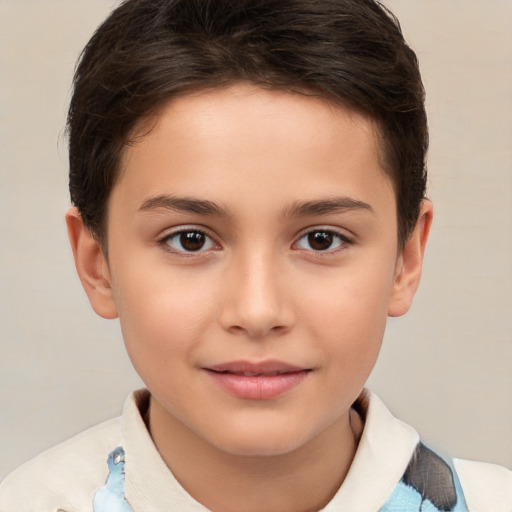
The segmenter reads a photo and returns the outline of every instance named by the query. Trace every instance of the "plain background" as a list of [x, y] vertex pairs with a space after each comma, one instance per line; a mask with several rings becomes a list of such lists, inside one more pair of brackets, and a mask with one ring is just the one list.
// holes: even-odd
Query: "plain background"
[[[455, 456], [512, 465], [512, 4], [511, 0], [389, 0], [385, 3], [399, 16], [406, 37], [419, 56], [428, 97], [427, 103], [431, 133], [429, 194], [435, 205], [435, 221], [425, 264], [423, 280], [413, 308], [406, 317], [390, 320], [381, 356], [370, 382], [396, 415], [415, 426], [429, 445]], [[69, 204], [67, 192], [67, 154], [64, 127], [72, 73], [77, 56], [97, 25], [113, 7], [113, 0], [0, 0], [0, 477], [38, 452], [100, 421], [119, 414], [127, 392], [142, 385], [125, 354], [117, 322], [99, 319], [91, 310], [75, 273], [64, 226], [64, 214]]]

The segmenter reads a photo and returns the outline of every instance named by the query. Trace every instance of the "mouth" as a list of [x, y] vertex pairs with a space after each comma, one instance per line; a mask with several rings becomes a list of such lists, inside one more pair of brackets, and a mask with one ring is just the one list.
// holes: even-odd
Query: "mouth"
[[308, 369], [293, 365], [277, 360], [266, 360], [268, 361], [257, 362], [257, 363], [246, 361], [234, 361], [210, 366], [205, 369], [220, 373], [245, 374], [249, 376], [260, 375], [275, 375], [300, 371]]
[[304, 381], [304, 380], [313, 369], [300, 367], [276, 360], [263, 361], [265, 362], [255, 363], [244, 361], [235, 361], [207, 367], [203, 369], [215, 383], [219, 385], [221, 389], [238, 398], [253, 400], [269, 400], [287, 393]]
[[271, 372], [234, 372], [226, 370], [225, 371], [221, 371], [211, 370], [217, 373], [228, 374], [236, 375], [240, 375], [248, 377], [265, 376], [271, 376], [282, 375], [288, 373], [294, 373], [289, 371]]

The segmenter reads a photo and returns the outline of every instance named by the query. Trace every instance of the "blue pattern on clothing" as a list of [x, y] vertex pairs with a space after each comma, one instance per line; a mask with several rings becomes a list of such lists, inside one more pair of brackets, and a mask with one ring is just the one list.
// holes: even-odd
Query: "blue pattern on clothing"
[[[420, 443], [416, 449], [402, 478], [393, 491], [385, 505], [378, 512], [468, 512], [466, 504], [456, 471], [439, 456]], [[125, 463], [125, 454], [122, 447], [118, 447], [109, 454], [107, 461], [109, 469], [109, 474], [105, 485], [96, 492], [93, 501], [93, 512], [134, 512], [124, 497], [125, 477], [124, 467]]]
[[466, 503], [458, 477], [454, 468], [433, 452], [420, 443], [417, 448], [402, 479], [397, 485], [386, 503], [378, 512], [468, 512]]
[[93, 512], [133, 512], [133, 510], [124, 497], [124, 489], [125, 479], [124, 468], [125, 462], [124, 451], [122, 447], [118, 447], [109, 454], [107, 461], [109, 469], [109, 474], [105, 485], [100, 488], [95, 494], [93, 501]]
[[[389, 499], [380, 511], [381, 512], [440, 512], [440, 510], [427, 499], [423, 501], [421, 494], [414, 488], [401, 482], [398, 483]], [[467, 512], [464, 499], [459, 499], [455, 507], [450, 510], [450, 512]]]

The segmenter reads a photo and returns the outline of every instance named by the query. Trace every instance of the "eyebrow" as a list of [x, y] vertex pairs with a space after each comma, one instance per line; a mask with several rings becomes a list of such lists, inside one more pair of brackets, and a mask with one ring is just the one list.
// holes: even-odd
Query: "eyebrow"
[[374, 210], [368, 203], [348, 197], [336, 197], [327, 199], [317, 200], [302, 202], [294, 202], [292, 205], [285, 209], [284, 216], [287, 217], [297, 217], [332, 214], [337, 213], [341, 213], [352, 210], [365, 210], [375, 214]]
[[[139, 208], [139, 211], [150, 211], [160, 209], [165, 209], [174, 211], [180, 213], [189, 213], [214, 216], [227, 218], [231, 217], [230, 213], [224, 208], [216, 203], [211, 201], [187, 197], [179, 197], [171, 195], [160, 195], [146, 199]], [[373, 208], [365, 202], [348, 197], [335, 197], [335, 198], [307, 201], [296, 201], [286, 208], [283, 213], [284, 218], [313, 216], [316, 215], [324, 215], [353, 210], [364, 210], [374, 213]]]
[[149, 211], [159, 209], [166, 209], [181, 213], [190, 213], [223, 217], [230, 217], [228, 211], [212, 201], [185, 197], [180, 197], [169, 195], [159, 195], [145, 200], [139, 208], [139, 211]]

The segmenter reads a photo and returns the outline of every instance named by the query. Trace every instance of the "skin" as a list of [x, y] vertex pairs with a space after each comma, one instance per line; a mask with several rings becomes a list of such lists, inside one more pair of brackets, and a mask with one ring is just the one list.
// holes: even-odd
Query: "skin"
[[[171, 101], [161, 109], [152, 130], [124, 152], [120, 177], [108, 203], [108, 260], [73, 208], [66, 215], [78, 272], [95, 312], [106, 318], [119, 317], [129, 357], [152, 394], [148, 426], [158, 450], [180, 483], [196, 499], [213, 511], [313, 511], [325, 506], [341, 485], [355, 453], [359, 428], [350, 411], [377, 359], [388, 315], [397, 316], [407, 312], [419, 282], [424, 249], [432, 217], [431, 203], [424, 201], [417, 225], [404, 248], [398, 248], [395, 193], [391, 180], [383, 169], [374, 122], [366, 116], [313, 97], [239, 84], [224, 89], [204, 91]], [[217, 385], [208, 369], [215, 365], [242, 360], [256, 363], [275, 359], [308, 371], [298, 385], [274, 398], [259, 400], [236, 397]], [[186, 251], [177, 230], [183, 229], [195, 237], [199, 231], [207, 235], [200, 250]], [[312, 234], [328, 241], [316, 246]]]

